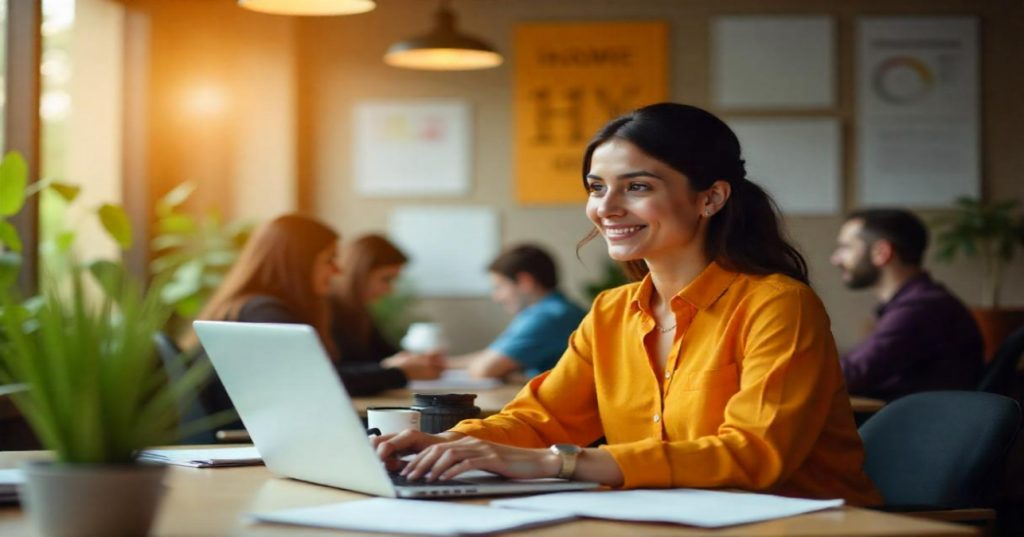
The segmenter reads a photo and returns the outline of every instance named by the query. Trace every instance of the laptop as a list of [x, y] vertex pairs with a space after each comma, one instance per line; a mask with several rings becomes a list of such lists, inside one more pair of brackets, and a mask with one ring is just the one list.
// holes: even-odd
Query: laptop
[[314, 329], [309, 325], [196, 321], [192, 323], [213, 366], [268, 469], [277, 475], [383, 497], [423, 498], [548, 492], [597, 488], [598, 484], [557, 479], [513, 480], [483, 472], [468, 472], [451, 481], [430, 483], [405, 481], [400, 475], [389, 473], [371, 445], [364, 426]]

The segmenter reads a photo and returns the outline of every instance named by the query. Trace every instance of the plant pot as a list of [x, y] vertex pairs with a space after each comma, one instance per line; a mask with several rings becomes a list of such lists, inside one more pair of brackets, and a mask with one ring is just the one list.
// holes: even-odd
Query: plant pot
[[163, 480], [166, 470], [163, 465], [143, 464], [115, 465], [69, 464], [46, 462], [31, 462], [23, 465], [26, 480], [20, 492], [21, 499], [36, 529], [46, 537], [143, 536], [149, 533], [163, 490]]
[[984, 343], [984, 353], [986, 361], [990, 361], [1000, 346], [1013, 331], [1024, 324], [1024, 308], [1004, 309], [972, 308], [971, 311], [979, 327]]

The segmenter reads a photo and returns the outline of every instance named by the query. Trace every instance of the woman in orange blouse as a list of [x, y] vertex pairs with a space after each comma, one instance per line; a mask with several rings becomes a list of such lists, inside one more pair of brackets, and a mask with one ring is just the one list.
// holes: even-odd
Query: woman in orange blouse
[[[500, 413], [483, 420], [469, 420], [438, 436], [410, 431], [373, 440], [382, 459], [407, 451], [419, 452], [402, 471], [408, 478], [447, 479], [472, 468], [523, 478], [562, 476], [624, 488], [681, 487], [726, 487], [812, 498], [842, 498], [855, 505], [881, 504], [881, 498], [862, 470], [863, 450], [854, 422], [825, 308], [808, 285], [804, 258], [784, 239], [770, 197], [747, 178], [737, 138], [721, 120], [697, 107], [665, 103], [645, 107], [607, 123], [588, 146], [583, 159], [583, 182], [589, 196], [586, 212], [595, 227], [590, 237], [604, 236], [610, 257], [625, 264], [642, 281], [601, 293], [555, 368], [535, 378]], [[580, 449], [604, 435], [607, 445]]]

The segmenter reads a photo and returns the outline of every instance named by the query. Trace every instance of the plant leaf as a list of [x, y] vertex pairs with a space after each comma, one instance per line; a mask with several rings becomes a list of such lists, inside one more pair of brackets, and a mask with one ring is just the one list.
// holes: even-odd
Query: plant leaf
[[131, 248], [133, 240], [132, 228], [129, 220], [123, 208], [119, 206], [111, 204], [103, 204], [99, 210], [99, 215], [102, 225], [108, 233], [123, 250]]
[[55, 182], [49, 185], [49, 189], [57, 193], [61, 197], [69, 203], [74, 201], [80, 193], [81, 189], [78, 185], [74, 185], [66, 183]]
[[10, 287], [16, 282], [22, 263], [22, 258], [19, 252], [8, 251], [6, 252], [0, 252], [0, 293]]
[[87, 268], [108, 297], [119, 296], [125, 280], [125, 273], [122, 264], [107, 260], [96, 260], [88, 264]]
[[162, 206], [167, 210], [177, 207], [182, 203], [187, 200], [196, 189], [196, 184], [190, 181], [186, 181], [173, 188], [158, 201], [158, 206]]
[[5, 220], [0, 220], [0, 244], [15, 252], [21, 252], [23, 248], [22, 243], [15, 227], [9, 222]]
[[12, 151], [5, 154], [0, 163], [0, 216], [10, 216], [19, 212], [25, 203], [28, 174], [27, 164], [19, 153]]

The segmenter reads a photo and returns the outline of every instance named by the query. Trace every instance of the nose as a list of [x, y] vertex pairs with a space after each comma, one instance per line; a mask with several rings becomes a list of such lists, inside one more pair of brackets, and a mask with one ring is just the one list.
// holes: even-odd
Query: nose
[[841, 265], [841, 260], [838, 249], [837, 251], [836, 249], [831, 255], [829, 259], [830, 263], [834, 266], [838, 266], [837, 267]]
[[625, 212], [621, 195], [614, 190], [610, 189], [604, 195], [594, 200], [597, 205], [596, 210], [596, 215], [602, 218], [622, 216]]

